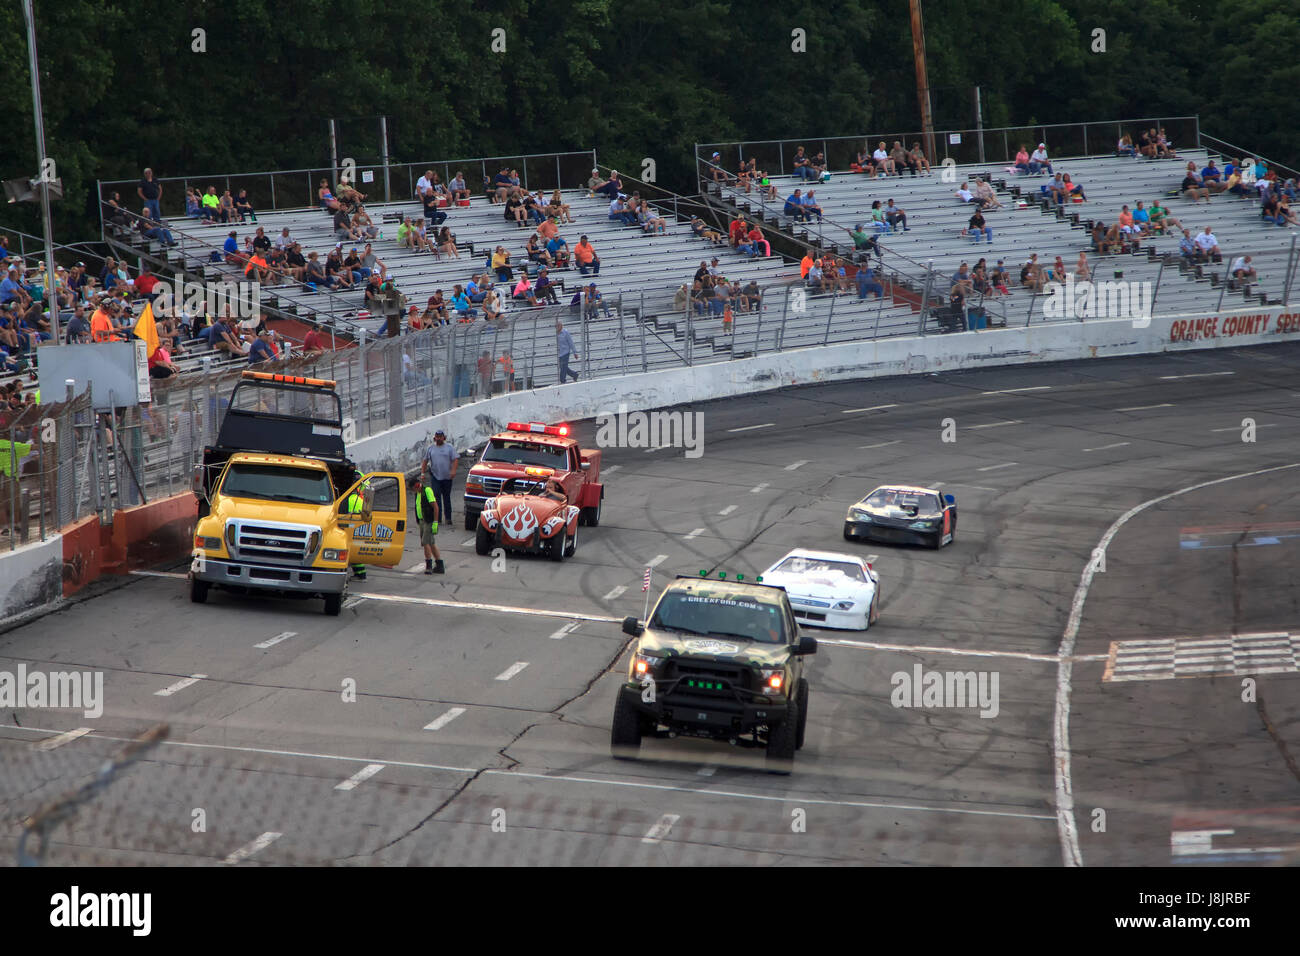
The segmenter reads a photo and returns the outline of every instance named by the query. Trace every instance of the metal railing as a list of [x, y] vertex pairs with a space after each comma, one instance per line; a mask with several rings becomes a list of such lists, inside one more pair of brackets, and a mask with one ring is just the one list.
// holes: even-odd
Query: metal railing
[[[1022, 143], [1032, 152], [1038, 142], [1045, 142], [1053, 159], [1113, 153], [1120, 136], [1153, 127], [1166, 129], [1173, 144], [1200, 142], [1199, 116], [1174, 116], [1053, 124], [937, 130], [933, 132], [936, 155], [926, 157], [935, 167], [950, 157], [959, 164], [1011, 162]], [[823, 153], [830, 169], [847, 170], [863, 146], [870, 153], [882, 139], [889, 150], [896, 139], [910, 149], [913, 144], [926, 142], [926, 134], [919, 131], [873, 133], [834, 137], [814, 136], [792, 139], [695, 144], [697, 172], [716, 150], [722, 167], [729, 170], [739, 169], [739, 164], [753, 158], [759, 167], [774, 175], [790, 174], [798, 147], [803, 146], [808, 157]]]
[[1201, 132], [1198, 139], [1198, 143], [1201, 147], [1218, 153], [1224, 157], [1229, 157], [1233, 159], [1253, 158], [1264, 161], [1271, 169], [1285, 173], [1291, 177], [1300, 177], [1300, 172], [1293, 168], [1274, 161], [1257, 152], [1237, 146], [1226, 141]]
[[[596, 150], [575, 151], [413, 162], [356, 164], [353, 185], [373, 202], [404, 201], [414, 197], [416, 180], [429, 168], [440, 174], [443, 184], [449, 184], [457, 170], [465, 171], [466, 187], [474, 194], [483, 193], [483, 179], [492, 177], [503, 165], [518, 169], [522, 185], [529, 188], [570, 188], [585, 181], [596, 164]], [[202, 195], [210, 185], [235, 195], [243, 188], [256, 211], [310, 208], [319, 205], [317, 190], [322, 179], [333, 189], [346, 169], [316, 168], [180, 176], [155, 178], [164, 187], [160, 204], [165, 218], [185, 217], [185, 191], [192, 186]], [[98, 180], [97, 194], [101, 203], [119, 191], [124, 206], [137, 207], [143, 204], [135, 192], [140, 180]], [[387, 181], [391, 195], [378, 197]]]

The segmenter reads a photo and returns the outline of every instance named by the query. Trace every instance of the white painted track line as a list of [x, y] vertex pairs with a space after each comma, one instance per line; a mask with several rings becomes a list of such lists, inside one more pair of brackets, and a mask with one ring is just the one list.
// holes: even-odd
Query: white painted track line
[[968, 426], [968, 430], [976, 430], [992, 428], [1024, 423], [1019, 420], [1004, 420], [1004, 421]]
[[769, 483], [761, 483], [751, 489], [751, 493], [760, 493], [767, 488], [770, 487]]
[[784, 470], [789, 471], [794, 471], [809, 463], [809, 460], [797, 460], [789, 465], [785, 466]]
[[475, 544], [475, 538], [470, 538], [460, 544], [463, 547], [467, 547], [471, 546]]
[[1228, 375], [1235, 375], [1235, 371], [1218, 371], [1220, 372], [1194, 373], [1178, 375], [1167, 375], [1158, 377], [1161, 380], [1168, 380], [1192, 378], [1221, 376]]
[[655, 568], [668, 559], [668, 554], [658, 554], [646, 563], [648, 568]]
[[508, 681], [521, 672], [529, 665], [528, 662], [516, 662], [500, 674], [496, 676], [495, 680], [500, 681]]
[[92, 732], [92, 727], [82, 727], [65, 732], [38, 742], [34, 745], [34, 749], [41, 751], [50, 751], [60, 747]]
[[891, 441], [879, 442], [877, 443], [859, 446], [859, 449], [873, 449], [892, 446], [901, 443], [901, 440], [893, 440]]
[[694, 529], [683, 537], [686, 540], [692, 540], [705, 533], [706, 529], [701, 527]]
[[337, 791], [350, 791], [356, 788], [357, 785], [373, 776], [383, 769], [385, 765], [378, 763], [371, 763], [354, 774], [346, 780], [341, 782], [333, 788]]
[[403, 573], [410, 574], [414, 574], [419, 572], [424, 569], [425, 565], [422, 558], [419, 562], [407, 568], [403, 569]]
[[[1236, 425], [1231, 427], [1210, 429], [1212, 433], [1228, 432], [1241, 431], [1244, 427], [1240, 425]], [[1260, 429], [1272, 427], [1277, 427], [1276, 423], [1255, 424], [1254, 429]]]
[[717, 767], [709, 765], [711, 766], [704, 766], [697, 770], [697, 775], [704, 777], [712, 777], [716, 772]]
[[460, 707], [453, 707], [443, 714], [436, 718], [428, 724], [424, 726], [424, 730], [436, 731], [441, 729], [466, 712], [466, 708]]
[[273, 646], [297, 635], [298, 632], [288, 631], [279, 634], [265, 641], [252, 645], [258, 649], [267, 649]]
[[435, 607], [441, 607], [475, 611], [490, 611], [494, 612], [607, 623], [620, 623], [622, 619], [601, 615], [593, 615], [576, 612], [489, 604], [477, 602], [462, 602], [444, 599], [428, 598], [406, 595], [368, 593], [363, 599], [380, 602], [403, 603]]
[[228, 865], [234, 865], [261, 851], [284, 834], [272, 831], [267, 831], [249, 843], [231, 853], [223, 862]]
[[1083, 449], [1084, 452], [1092, 452], [1112, 449], [1127, 446], [1131, 444], [1130, 442], [1119, 442], [1096, 447]]
[[719, 516], [724, 516], [728, 515], [737, 510], [737, 505], [733, 504], [725, 507], [718, 512]]
[[168, 697], [206, 678], [206, 674], [195, 674], [188, 678], [183, 679], [161, 690], [155, 692], [155, 696]]
[[555, 640], [563, 639], [566, 635], [573, 632], [579, 626], [578, 622], [571, 622], [564, 625], [549, 635], [549, 638]]
[[1026, 387], [998, 390], [981, 392], [984, 396], [1023, 393], [1044, 390], [1050, 390], [1053, 386], [1038, 386], [1034, 387]]
[[620, 469], [622, 465], [615, 464], [602, 469], [602, 474], [611, 474]]
[[1018, 462], [1006, 462], [1000, 464], [982, 467], [976, 470], [980, 472], [985, 472], [1009, 467], [1013, 467], [1019, 464]]
[[886, 404], [876, 406], [860, 408], [847, 409], [841, 410], [841, 414], [847, 414], [867, 412], [879, 410], [883, 410], [898, 407], [897, 404]]
[[349, 609], [355, 607], [365, 600], [365, 596], [360, 596], [351, 598], [341, 606], [344, 609]]
[[627, 590], [627, 585], [617, 585], [608, 592], [602, 599], [606, 601], [611, 601], [616, 599], [623, 595]]
[[765, 428], [774, 427], [775, 423], [765, 423], [728, 429], [728, 433], [736, 433]]
[[[1095, 562], [1090, 560], [1085, 563], [1072, 603], [1070, 613], [1058, 650], [1058, 669], [1053, 728], [1056, 818], [1064, 866], [1083, 866], [1075, 818], [1069, 732], [1069, 715], [1074, 647], [1082, 620], [1083, 609], [1095, 574]], [[1143, 502], [1118, 517], [1099, 541], [1098, 548], [1104, 553], [1112, 539], [1127, 522], [1151, 506], [1193, 491], [1234, 480], [1300, 467], [1298, 462], [1230, 476], [1192, 485]]]
[[647, 844], [658, 844], [667, 836], [673, 825], [680, 819], [680, 815], [674, 814], [664, 814], [650, 829], [640, 842]]
[[1155, 409], [1159, 408], [1174, 407], [1174, 403], [1160, 403], [1160, 404], [1137, 406], [1114, 409], [1115, 412], [1129, 412], [1134, 411]]

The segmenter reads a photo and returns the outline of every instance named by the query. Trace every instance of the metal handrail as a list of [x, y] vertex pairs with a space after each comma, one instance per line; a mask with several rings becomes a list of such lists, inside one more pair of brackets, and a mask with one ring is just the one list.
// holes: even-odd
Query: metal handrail
[[[1219, 138], [1200, 132], [1198, 138], [1198, 146], [1205, 148], [1205, 141], [1211, 141], [1215, 146], [1215, 150], [1226, 158], [1230, 153], [1238, 157], [1248, 157], [1263, 161], [1272, 169], [1285, 171], [1293, 177], [1300, 177], [1300, 172], [1293, 168], [1274, 161], [1255, 151], [1242, 148]], [[1227, 147], [1226, 151], [1218, 147]]]

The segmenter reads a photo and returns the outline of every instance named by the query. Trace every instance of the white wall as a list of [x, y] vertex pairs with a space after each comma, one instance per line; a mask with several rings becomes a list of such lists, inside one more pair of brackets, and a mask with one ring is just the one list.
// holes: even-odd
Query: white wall
[[53, 534], [46, 541], [26, 545], [11, 552], [7, 550], [0, 552], [0, 626], [11, 622], [13, 618], [38, 608], [55, 604], [62, 600], [63, 542], [61, 535]]
[[1250, 345], [1300, 338], [1300, 312], [1264, 308], [1257, 311], [1241, 310], [1208, 316], [1164, 316], [1151, 319], [1147, 328], [1136, 328], [1130, 319], [1043, 324], [1030, 327], [894, 338], [794, 350], [727, 362], [579, 382], [499, 396], [465, 405], [431, 418], [390, 429], [354, 443], [349, 453], [364, 470], [408, 470], [416, 468], [435, 427], [443, 427], [458, 449], [480, 443], [511, 420], [546, 421], [581, 420], [616, 411], [621, 402], [631, 410], [660, 408], [798, 385], [953, 370]]

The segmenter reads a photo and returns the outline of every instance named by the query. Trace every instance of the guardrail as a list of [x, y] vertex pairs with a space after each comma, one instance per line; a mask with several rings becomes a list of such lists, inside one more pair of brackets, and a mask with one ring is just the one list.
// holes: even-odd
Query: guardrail
[[[352, 184], [374, 202], [380, 201], [374, 191], [383, 189], [385, 182], [390, 183], [390, 195], [384, 196], [382, 202], [414, 198], [416, 182], [429, 168], [439, 173], [444, 184], [449, 183], [458, 169], [465, 172], [466, 185], [475, 195], [483, 192], [483, 177], [491, 178], [504, 164], [519, 170], [522, 185], [533, 189], [571, 188], [585, 182], [596, 162], [596, 150], [589, 150], [415, 162], [356, 163]], [[155, 177], [164, 187], [160, 202], [164, 218], [184, 217], [186, 188], [194, 187], [202, 195], [210, 185], [235, 195], [243, 188], [256, 211], [310, 208], [319, 205], [317, 191], [322, 178], [334, 189], [348, 168], [333, 169], [329, 167], [165, 177]], [[102, 204], [116, 191], [121, 193], [125, 205], [143, 205], [136, 192], [139, 180], [98, 180], [97, 194]]]

